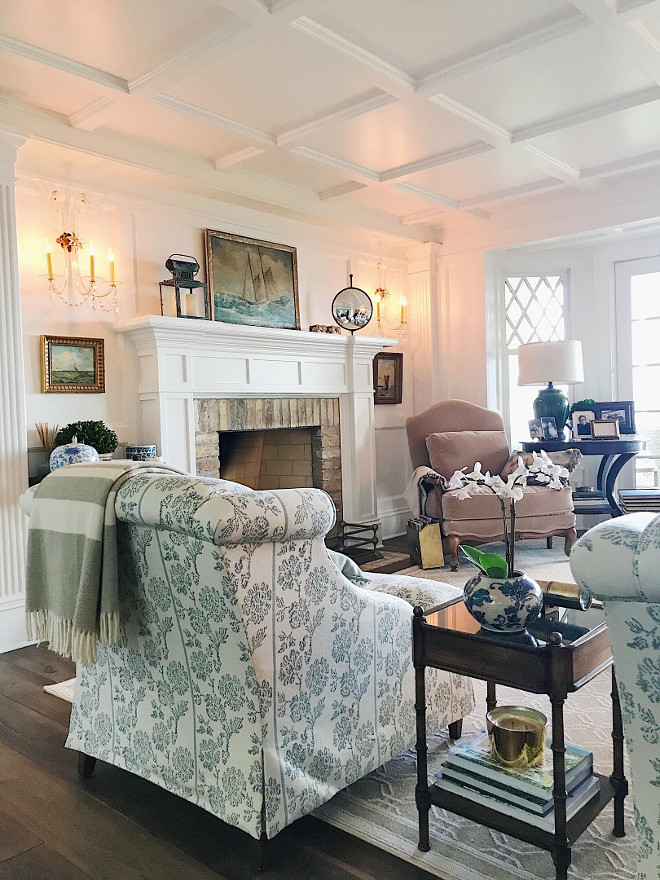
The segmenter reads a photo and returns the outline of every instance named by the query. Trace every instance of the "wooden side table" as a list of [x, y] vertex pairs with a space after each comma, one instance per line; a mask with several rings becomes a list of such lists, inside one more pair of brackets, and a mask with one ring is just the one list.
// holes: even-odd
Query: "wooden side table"
[[[571, 846], [610, 801], [614, 799], [614, 835], [624, 837], [623, 806], [628, 789], [623, 763], [623, 730], [616, 682], [612, 674], [613, 754], [613, 773], [609, 776], [600, 775], [600, 792], [570, 819], [566, 819], [565, 754], [563, 706], [569, 692], [575, 692], [613, 664], [604, 616], [597, 612], [571, 612], [575, 617], [568, 623], [545, 620], [533, 632], [538, 640], [545, 634], [546, 643], [533, 647], [484, 636], [460, 597], [426, 612], [418, 605], [413, 612], [413, 655], [416, 672], [417, 772], [416, 801], [419, 817], [419, 850], [430, 850], [428, 813], [431, 805], [438, 806], [549, 851], [555, 865], [557, 880], [566, 880], [571, 858]], [[487, 711], [496, 706], [496, 684], [512, 687], [532, 693], [547, 694], [552, 704], [552, 742], [554, 785], [553, 791], [555, 826], [552, 833], [428, 783], [426, 728], [425, 667], [432, 667], [487, 681]], [[583, 626], [583, 634], [573, 641], [567, 640], [571, 622]]]

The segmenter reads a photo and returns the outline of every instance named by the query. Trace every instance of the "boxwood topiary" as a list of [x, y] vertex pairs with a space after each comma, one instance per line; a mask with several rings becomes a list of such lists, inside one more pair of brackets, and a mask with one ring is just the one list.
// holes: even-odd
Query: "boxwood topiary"
[[118, 443], [117, 434], [100, 420], [86, 420], [71, 423], [60, 429], [55, 437], [54, 446], [58, 446], [71, 443], [74, 436], [81, 442], [93, 447], [100, 454], [110, 453], [114, 451]]

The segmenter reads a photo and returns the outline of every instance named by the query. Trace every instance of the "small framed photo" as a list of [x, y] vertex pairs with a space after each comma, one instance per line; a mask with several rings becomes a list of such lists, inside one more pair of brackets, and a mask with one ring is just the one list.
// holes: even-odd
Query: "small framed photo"
[[595, 418], [599, 420], [608, 420], [618, 422], [619, 434], [635, 434], [634, 401], [617, 401], [615, 402], [599, 402], [595, 404]]
[[540, 419], [533, 419], [528, 421], [529, 430], [530, 438], [533, 440], [543, 440], [543, 431]]
[[373, 364], [374, 404], [400, 404], [402, 400], [402, 371], [403, 353], [380, 353], [375, 356]]
[[100, 338], [80, 338], [43, 335], [41, 339], [41, 365], [42, 393], [105, 393], [104, 340]]
[[587, 439], [591, 438], [591, 423], [595, 418], [595, 413], [589, 410], [585, 411], [579, 411], [575, 410], [572, 415], [572, 434], [574, 439]]
[[554, 417], [541, 417], [540, 421], [542, 430], [543, 440], [555, 440], [559, 439], [555, 419]]
[[619, 432], [619, 422], [615, 419], [594, 419], [591, 423], [591, 433], [592, 439], [618, 439], [620, 435]]

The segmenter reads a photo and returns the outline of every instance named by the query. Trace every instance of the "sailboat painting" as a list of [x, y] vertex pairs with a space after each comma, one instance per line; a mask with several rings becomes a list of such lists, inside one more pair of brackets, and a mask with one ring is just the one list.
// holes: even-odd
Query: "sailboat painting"
[[278, 328], [299, 329], [298, 283], [296, 248], [211, 230], [206, 230], [207, 279], [213, 302], [213, 318], [217, 321]]

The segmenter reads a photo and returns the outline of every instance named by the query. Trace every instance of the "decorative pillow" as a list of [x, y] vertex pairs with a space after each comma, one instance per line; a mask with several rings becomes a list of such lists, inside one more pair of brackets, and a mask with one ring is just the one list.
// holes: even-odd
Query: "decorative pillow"
[[431, 434], [426, 437], [426, 444], [432, 468], [448, 480], [455, 471], [467, 467], [470, 472], [477, 461], [481, 462], [483, 472], [490, 471], [491, 474], [499, 474], [506, 463], [509, 456], [508, 442], [504, 431], [460, 431], [456, 432], [443, 432]]

